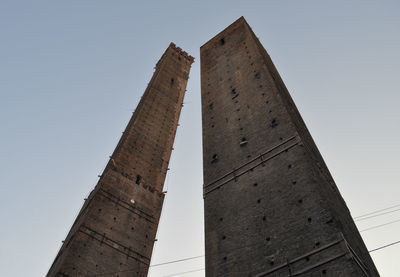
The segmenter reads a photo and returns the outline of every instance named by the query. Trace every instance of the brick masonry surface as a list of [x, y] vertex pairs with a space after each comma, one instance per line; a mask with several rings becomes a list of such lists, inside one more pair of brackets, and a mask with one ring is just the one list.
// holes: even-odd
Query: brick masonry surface
[[[134, 276], [147, 276], [149, 266], [164, 197], [163, 186], [167, 171], [191, 65], [193, 58], [171, 43], [156, 66], [154, 74], [142, 98], [96, 186], [84, 204], [48, 273], [47, 276], [115, 276], [121, 277]], [[136, 203], [130, 202], [133, 197]]]
[[294, 103], [269, 56], [243, 17], [242, 17], [201, 47], [201, 78], [202, 100], [204, 189], [206, 268], [206, 276], [375, 276], [379, 275], [347, 208], [323, 160]]

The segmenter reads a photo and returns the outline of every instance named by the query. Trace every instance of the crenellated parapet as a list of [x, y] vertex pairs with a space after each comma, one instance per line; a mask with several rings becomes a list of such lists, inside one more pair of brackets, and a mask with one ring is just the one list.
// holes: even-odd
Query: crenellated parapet
[[178, 47], [172, 42], [171, 42], [167, 50], [168, 52], [168, 49], [172, 49], [179, 55], [180, 55], [186, 59], [191, 63], [195, 62], [194, 61], [194, 57], [190, 56], [187, 52], [183, 51], [180, 47]]
[[164, 53], [159, 61], [157, 62], [156, 67], [159, 67], [166, 56], [172, 52], [172, 55], [177, 55], [179, 59], [183, 58], [190, 63], [188, 64], [191, 65], [194, 61], [194, 57], [190, 56], [187, 52], [183, 51], [180, 47], [177, 47], [172, 41], [169, 46]]

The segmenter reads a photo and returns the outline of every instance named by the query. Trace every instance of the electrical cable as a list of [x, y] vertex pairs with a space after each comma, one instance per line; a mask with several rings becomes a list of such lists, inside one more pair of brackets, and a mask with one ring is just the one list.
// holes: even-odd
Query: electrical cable
[[367, 213], [368, 214], [362, 214], [364, 215], [357, 216], [353, 218], [354, 220], [360, 218], [374, 214], [380, 212], [388, 210], [393, 208], [400, 207], [400, 204], [398, 204], [396, 205], [382, 209]]
[[194, 270], [182, 272], [169, 275], [165, 275], [162, 277], [169, 277], [173, 276], [182, 275], [188, 273], [197, 272], [205, 270], [205, 268], [201, 268], [201, 269]]
[[392, 224], [398, 222], [400, 222], [400, 219], [386, 223], [370, 227], [360, 231], [360, 233], [363, 232], [367, 231], [381, 227]]
[[151, 265], [149, 266], [152, 267], [153, 267], [165, 265], [179, 262], [190, 260], [200, 258], [206, 256], [204, 255], [199, 255], [201, 256], [197, 256], [186, 258], [181, 259], [167, 262]]
[[369, 251], [370, 253], [384, 248], [395, 245], [396, 244], [400, 243], [400, 241], [397, 241], [392, 243], [376, 248]]
[[385, 212], [369, 216], [361, 218], [355, 219], [353, 220], [356, 221], [361, 221], [376, 217], [387, 214], [392, 213], [398, 211], [400, 211], [400, 209], [396, 209], [394, 210]]

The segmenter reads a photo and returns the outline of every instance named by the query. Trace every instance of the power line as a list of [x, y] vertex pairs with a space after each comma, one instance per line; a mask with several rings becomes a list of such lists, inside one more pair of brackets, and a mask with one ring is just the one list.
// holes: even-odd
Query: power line
[[386, 223], [370, 227], [366, 229], [360, 231], [360, 233], [366, 231], [378, 228], [384, 226], [392, 224], [400, 221], [400, 219]]
[[356, 219], [353, 220], [355, 221], [360, 221], [376, 217], [387, 214], [392, 213], [398, 211], [400, 211], [400, 209], [396, 209], [394, 210], [385, 212], [373, 215], [360, 218]]
[[173, 276], [182, 275], [188, 273], [196, 272], [205, 270], [205, 268], [201, 268], [201, 269], [194, 270], [182, 272], [169, 275], [165, 275], [162, 277], [169, 277]]
[[371, 215], [376, 213], [388, 210], [393, 208], [400, 207], [400, 204], [398, 204], [396, 205], [382, 209], [371, 212], [369, 212], [369, 213], [354, 217], [353, 219], [356, 219]]
[[186, 258], [180, 259], [162, 263], [151, 265], [150, 266], [150, 267], [154, 267], [164, 265], [180, 262], [199, 258], [206, 256], [204, 255], [199, 255], [201, 256], [197, 256]]
[[369, 251], [370, 253], [384, 248], [394, 245], [400, 243], [400, 241], [397, 241], [392, 243], [376, 248]]
[[[191, 260], [203, 257], [206, 255], [200, 255], [198, 256], [197, 256], [175, 260], [167, 262], [160, 263], [158, 264], [151, 265], [148, 267], [153, 267], [165, 265], [169, 264], [176, 263], [184, 261]], [[91, 276], [98, 276], [111, 275], [116, 273], [131, 272], [136, 271], [136, 269], [134, 270], [130, 269], [132, 270], [126, 270], [114, 272], [102, 273], [96, 274]]]

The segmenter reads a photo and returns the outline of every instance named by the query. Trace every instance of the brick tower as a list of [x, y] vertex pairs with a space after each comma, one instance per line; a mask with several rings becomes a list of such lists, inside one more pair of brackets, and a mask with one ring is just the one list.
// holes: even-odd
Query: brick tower
[[242, 17], [201, 47], [201, 75], [202, 97], [204, 189], [206, 264], [206, 276], [336, 276], [375, 276], [379, 275], [347, 208], [323, 160], [294, 103], [269, 56], [243, 17]]
[[119, 142], [96, 186], [84, 204], [50, 269], [47, 276], [117, 276], [121, 277], [132, 276], [147, 276], [149, 266], [164, 197], [163, 186], [167, 170], [190, 69], [193, 58], [171, 43], [156, 66], [154, 74]]

